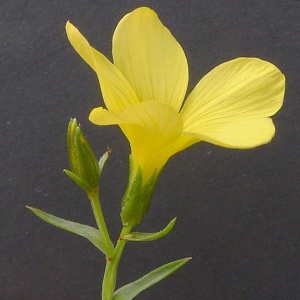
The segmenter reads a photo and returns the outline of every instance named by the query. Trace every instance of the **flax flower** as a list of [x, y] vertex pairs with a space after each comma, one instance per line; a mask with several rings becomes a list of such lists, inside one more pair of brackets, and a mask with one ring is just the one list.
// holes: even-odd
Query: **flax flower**
[[188, 81], [188, 64], [183, 49], [170, 32], [160, 21], [154, 11], [145, 7], [141, 7], [126, 15], [118, 24], [114, 33], [112, 45], [113, 64], [102, 54], [93, 48], [79, 31], [69, 21], [66, 27], [69, 40], [75, 49], [97, 74], [100, 84], [106, 108], [100, 107], [93, 109], [89, 117], [90, 121], [97, 125], [119, 125], [129, 141], [131, 148], [131, 179], [135, 179], [137, 171], [142, 173], [142, 185], [146, 185], [157, 176], [169, 158], [176, 153], [202, 140], [222, 147], [242, 149], [255, 147], [269, 142], [274, 135], [275, 129], [271, 117], [282, 107], [285, 83], [284, 75], [271, 63], [255, 58], [238, 58], [219, 65], [202, 78], [184, 102]]

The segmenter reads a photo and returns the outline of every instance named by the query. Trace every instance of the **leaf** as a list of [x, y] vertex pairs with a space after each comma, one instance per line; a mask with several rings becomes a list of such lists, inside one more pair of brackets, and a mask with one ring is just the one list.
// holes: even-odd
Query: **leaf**
[[63, 219], [47, 213], [39, 209], [28, 206], [25, 206], [30, 210], [39, 217], [45, 221], [57, 227], [76, 234], [82, 236], [86, 238], [91, 242], [101, 251], [107, 256], [109, 256], [109, 252], [101, 235], [99, 230], [93, 227], [86, 225], [78, 223]]
[[153, 241], [163, 237], [169, 233], [172, 229], [175, 223], [176, 219], [176, 217], [173, 219], [172, 219], [166, 227], [160, 231], [155, 233], [150, 233], [136, 232], [132, 232], [124, 236], [123, 239], [127, 241], [136, 241], [138, 242]]
[[113, 300], [131, 300], [140, 293], [173, 273], [191, 259], [190, 257], [182, 259], [164, 265], [154, 270], [142, 277], [137, 280], [122, 287], [115, 291], [113, 295]]
[[109, 157], [112, 152], [113, 151], [109, 148], [108, 147], [108, 151], [104, 153], [101, 157], [99, 161], [100, 174], [100, 176], [102, 172], [105, 164], [107, 161]]

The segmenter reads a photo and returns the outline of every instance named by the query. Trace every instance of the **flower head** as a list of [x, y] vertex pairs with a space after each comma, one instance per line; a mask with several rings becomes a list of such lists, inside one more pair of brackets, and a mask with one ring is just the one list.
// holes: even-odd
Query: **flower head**
[[106, 108], [98, 107], [92, 110], [89, 118], [95, 125], [119, 125], [130, 142], [131, 150], [131, 172], [135, 173], [140, 169], [142, 173], [142, 184], [146, 184], [154, 175], [159, 173], [169, 158], [176, 153], [200, 141], [206, 141], [223, 147], [244, 149], [258, 146], [269, 142], [274, 135], [275, 129], [271, 117], [282, 107], [285, 83], [284, 75], [271, 63], [255, 58], [238, 58], [219, 65], [202, 78], [184, 102], [188, 81], [188, 64], [183, 49], [170, 32], [161, 22], [154, 11], [142, 6], [123, 17], [115, 30], [113, 38], [113, 63], [92, 47], [76, 28], [68, 22], [66, 27], [69, 40], [81, 57], [91, 66], [98, 76]]

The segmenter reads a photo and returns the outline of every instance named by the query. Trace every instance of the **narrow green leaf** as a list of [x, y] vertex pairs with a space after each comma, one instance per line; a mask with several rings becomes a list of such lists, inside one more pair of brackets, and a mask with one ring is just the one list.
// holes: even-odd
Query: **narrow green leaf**
[[101, 251], [106, 255], [108, 255], [108, 251], [104, 242], [104, 241], [101, 236], [100, 231], [93, 227], [86, 225], [78, 223], [63, 219], [47, 213], [41, 210], [29, 206], [25, 206], [29, 209], [35, 214], [42, 219], [47, 222], [57, 227], [76, 234], [86, 238], [91, 242]]
[[115, 291], [114, 295], [112, 300], [131, 300], [140, 293], [173, 273], [191, 259], [190, 257], [182, 259], [164, 265], [154, 270], [142, 277], [137, 280], [122, 287]]
[[100, 159], [99, 162], [100, 176], [102, 172], [105, 164], [107, 161], [112, 151], [112, 150], [108, 148], [108, 151], [103, 154]]
[[173, 219], [172, 219], [166, 227], [160, 231], [155, 233], [150, 233], [136, 232], [132, 232], [127, 235], [126, 235], [122, 238], [127, 241], [136, 241], [138, 242], [153, 241], [163, 237], [169, 233], [172, 229], [175, 223], [176, 219], [176, 217]]

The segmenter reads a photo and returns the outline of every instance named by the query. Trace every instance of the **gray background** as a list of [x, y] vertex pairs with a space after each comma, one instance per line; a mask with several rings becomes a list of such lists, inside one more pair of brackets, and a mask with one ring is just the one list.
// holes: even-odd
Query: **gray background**
[[100, 0], [8, 1], [2, 1], [0, 13], [0, 102], [1, 124], [0, 171], [0, 300], [100, 299], [100, 288], [105, 260], [95, 247], [84, 239], [50, 226], [25, 209], [25, 205], [34, 206], [59, 216], [95, 226], [89, 203], [84, 194], [62, 171], [68, 164], [65, 136], [69, 117], [77, 117], [88, 139], [99, 157], [109, 146], [114, 150], [101, 179], [102, 204], [111, 234], [116, 241], [121, 226], [119, 218], [120, 202], [127, 180], [129, 147], [127, 141], [117, 127], [96, 127], [87, 120], [90, 110], [102, 103], [96, 76], [75, 52], [67, 40], [64, 27], [67, 20], [71, 20], [95, 47], [111, 59], [111, 38], [117, 22], [128, 12], [140, 6], [148, 6], [154, 9], [185, 50], [189, 63], [190, 73], [189, 92], [198, 80], [216, 65], [239, 56], [255, 56], [269, 61], [278, 66], [287, 78], [285, 103], [279, 113], [273, 118], [277, 129], [276, 136], [270, 144], [256, 149], [243, 151], [223, 149], [206, 143], [198, 144], [172, 158], [164, 170], [154, 194], [151, 209], [144, 222], [136, 229], [148, 231], [159, 230], [174, 217], [178, 217], [175, 227], [166, 238], [147, 244], [129, 244], [126, 248], [120, 266], [118, 286], [133, 280], [164, 263], [190, 255], [194, 259], [172, 276], [140, 295], [136, 299], [232, 299], [300, 299], [300, 209], [299, 106], [300, 1], [239, 1], [194, 0], [180, 1], [109, 1]]

